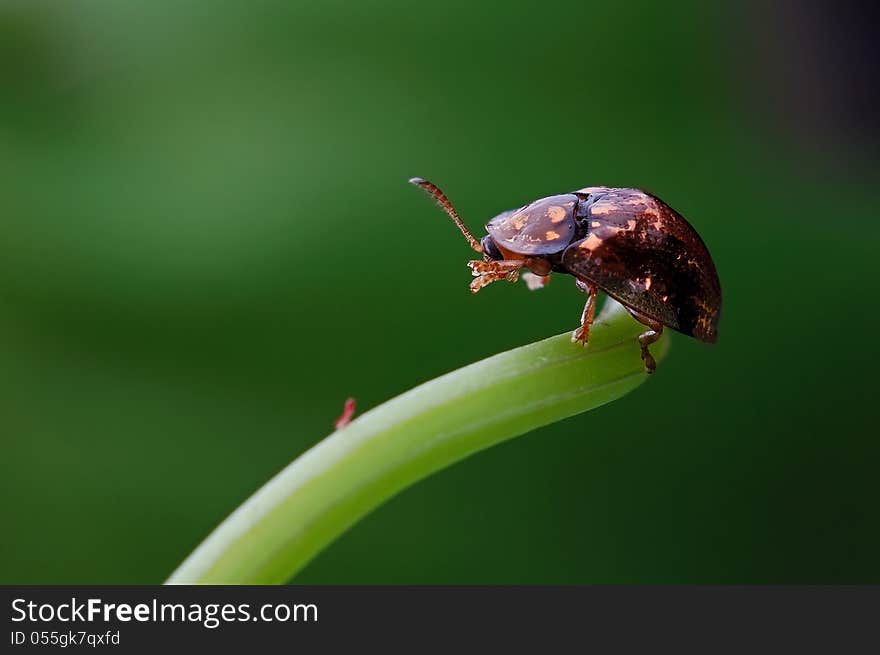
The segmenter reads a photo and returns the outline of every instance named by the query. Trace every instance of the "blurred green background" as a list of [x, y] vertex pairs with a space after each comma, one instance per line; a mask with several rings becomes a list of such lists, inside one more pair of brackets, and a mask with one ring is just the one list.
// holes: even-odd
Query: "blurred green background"
[[349, 394], [365, 410], [419, 383], [487, 355], [576, 327], [583, 298], [565, 277], [539, 293], [500, 283], [473, 298], [467, 291], [469, 250], [456, 230], [406, 178], [420, 174], [440, 184], [475, 230], [495, 213], [544, 196], [590, 185], [644, 186], [681, 211], [697, 227], [715, 257], [726, 298], [718, 345], [710, 348], [678, 334], [656, 377], [624, 399], [484, 452], [405, 491], [341, 537], [296, 579], [305, 583], [880, 583], [876, 411], [878, 291], [877, 118], [866, 110], [856, 77], [865, 63], [860, 15], [748, 4], [621, 2], [116, 2], [4, 2], [0, 12], [0, 583], [158, 583], [221, 519], [282, 466], [328, 433]]

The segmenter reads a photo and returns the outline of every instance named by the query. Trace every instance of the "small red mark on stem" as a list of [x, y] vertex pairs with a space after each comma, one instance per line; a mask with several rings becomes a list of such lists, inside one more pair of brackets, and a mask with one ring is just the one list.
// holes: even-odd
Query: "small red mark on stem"
[[338, 430], [343, 428], [350, 423], [356, 411], [356, 404], [354, 398], [350, 397], [346, 399], [342, 413], [334, 423], [334, 427]]

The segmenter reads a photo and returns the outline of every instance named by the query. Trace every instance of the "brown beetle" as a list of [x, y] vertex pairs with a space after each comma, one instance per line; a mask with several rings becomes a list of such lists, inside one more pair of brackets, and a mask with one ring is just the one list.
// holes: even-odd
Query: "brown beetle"
[[650, 328], [638, 337], [646, 372], [653, 373], [657, 366], [647, 347], [659, 339], [665, 326], [708, 343], [715, 343], [721, 306], [721, 286], [711, 256], [698, 234], [682, 216], [653, 194], [634, 188], [588, 187], [566, 194], [545, 197], [522, 207], [499, 214], [486, 225], [487, 234], [479, 243], [460, 219], [450, 201], [438, 187], [421, 177], [409, 180], [429, 193], [455, 222], [471, 246], [484, 259], [467, 262], [475, 279], [470, 284], [472, 293], [497, 280], [517, 281], [521, 267], [531, 271], [526, 281], [531, 289], [545, 285], [553, 272], [573, 274], [579, 289], [589, 295], [578, 326], [571, 339], [586, 345], [595, 311], [597, 290], [601, 290], [624, 306], [636, 320]]

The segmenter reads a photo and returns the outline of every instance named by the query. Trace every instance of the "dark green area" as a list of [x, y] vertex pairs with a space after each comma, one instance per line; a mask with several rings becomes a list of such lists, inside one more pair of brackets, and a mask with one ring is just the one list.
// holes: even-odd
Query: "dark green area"
[[0, 583], [154, 583], [163, 580], [208, 531], [275, 471], [326, 434], [350, 394], [366, 409], [422, 381], [490, 354], [575, 327], [583, 298], [565, 277], [538, 293], [500, 283], [470, 297], [466, 244], [448, 220], [405, 180], [417, 174], [439, 183], [474, 229], [504, 208], [587, 185], [645, 186], [690, 218], [713, 252], [726, 297], [718, 344], [711, 348], [678, 335], [654, 380], [620, 401], [484, 452], [410, 489], [344, 535], [297, 578], [303, 583], [675, 583], [880, 582], [876, 413], [877, 247], [876, 164], [864, 150], [819, 144], [791, 131], [758, 82], [767, 65], [735, 10], [707, 9], [711, 3], [477, 3], [339, 2], [104, 2], [4, 6], [0, 16]]

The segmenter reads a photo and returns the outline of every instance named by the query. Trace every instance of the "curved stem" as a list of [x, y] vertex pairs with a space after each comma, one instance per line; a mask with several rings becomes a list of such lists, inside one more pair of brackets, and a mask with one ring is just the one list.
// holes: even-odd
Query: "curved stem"
[[[533, 429], [605, 404], [626, 394], [646, 380], [636, 338], [643, 329], [616, 303], [610, 300], [592, 328], [588, 348], [570, 343], [570, 332], [492, 356], [421, 385], [365, 413], [344, 428], [333, 433], [289, 464], [223, 521], [168, 579], [169, 584], [254, 584], [283, 583], [348, 527], [405, 487], [473, 453]], [[667, 338], [651, 347], [658, 360], [668, 350]]]

